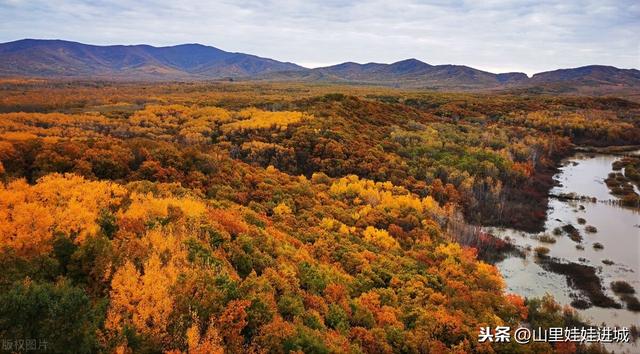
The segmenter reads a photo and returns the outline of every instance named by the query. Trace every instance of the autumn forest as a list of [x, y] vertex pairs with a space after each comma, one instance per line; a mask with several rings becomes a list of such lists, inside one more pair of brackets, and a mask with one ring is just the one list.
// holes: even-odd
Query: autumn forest
[[[0, 338], [45, 338], [50, 352], [107, 353], [469, 353], [601, 353], [600, 346], [566, 342], [529, 344], [477, 342], [480, 326], [570, 326], [584, 323], [572, 308], [559, 305], [552, 297], [528, 298], [506, 292], [503, 276], [492, 263], [505, 243], [479, 231], [479, 226], [497, 226], [532, 232], [542, 231], [546, 217], [548, 196], [559, 161], [581, 147], [626, 146], [640, 143], [640, 103], [620, 98], [537, 94], [528, 92], [446, 93], [353, 85], [238, 82], [142, 83], [16, 79], [0, 81]], [[611, 182], [630, 207], [639, 207], [640, 197], [613, 177]], [[627, 160], [626, 176], [637, 181], [637, 167]]]

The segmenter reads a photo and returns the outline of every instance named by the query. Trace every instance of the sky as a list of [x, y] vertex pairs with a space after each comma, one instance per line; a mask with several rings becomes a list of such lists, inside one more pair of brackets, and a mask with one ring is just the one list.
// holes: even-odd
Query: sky
[[0, 0], [0, 43], [26, 38], [61, 39], [99, 45], [120, 44], [146, 44], [161, 46], [189, 43], [198, 43], [214, 46], [227, 51], [242, 52], [294, 63], [308, 67], [326, 66], [348, 61], [389, 63], [409, 58], [415, 58], [431, 64], [461, 64], [492, 72], [520, 71], [531, 75], [536, 72], [594, 64], [611, 65], [622, 68], [640, 68], [640, 0], [600, 1], [492, 0], [459, 1], [377, 0], [352, 1], [340, 0], [236, 0], [214, 1], [200, 0], [116, 1], [58, 0]]

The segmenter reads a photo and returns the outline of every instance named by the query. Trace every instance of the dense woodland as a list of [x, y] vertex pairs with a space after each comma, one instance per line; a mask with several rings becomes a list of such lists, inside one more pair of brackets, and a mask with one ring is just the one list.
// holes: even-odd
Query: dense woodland
[[616, 98], [558, 97], [502, 94], [461, 94], [429, 93], [355, 86], [225, 83], [139, 83], [10, 81], [0, 81], [0, 270], [0, 338], [46, 338], [52, 352], [221, 353], [263, 352], [356, 353], [495, 353], [600, 352], [570, 343], [521, 345], [477, 342], [479, 327], [503, 325], [564, 326], [580, 323], [574, 312], [557, 305], [551, 298], [527, 299], [504, 293], [504, 282], [496, 268], [478, 259], [478, 250], [457, 243], [466, 225], [502, 225], [536, 231], [543, 226], [548, 191], [557, 162], [579, 145], [602, 146], [640, 143], [640, 104]]

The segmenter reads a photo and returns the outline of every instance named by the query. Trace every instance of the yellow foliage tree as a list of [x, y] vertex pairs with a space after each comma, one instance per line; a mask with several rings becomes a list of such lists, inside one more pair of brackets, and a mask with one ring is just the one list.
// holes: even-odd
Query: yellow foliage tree
[[171, 290], [176, 281], [179, 271], [172, 261], [164, 266], [158, 254], [152, 254], [150, 258], [145, 262], [142, 273], [138, 271], [132, 263], [128, 261], [117, 270], [112, 281], [112, 289], [110, 295], [111, 301], [105, 325], [106, 330], [116, 333], [120, 333], [126, 324], [132, 325], [138, 332], [147, 336], [158, 342], [167, 345], [171, 343], [167, 331], [168, 321], [174, 307], [174, 298]]
[[288, 111], [274, 112], [264, 111], [254, 108], [248, 108], [239, 112], [238, 115], [242, 120], [222, 125], [221, 130], [226, 133], [237, 131], [264, 129], [276, 128], [281, 130], [287, 127], [288, 125], [296, 123], [309, 118], [308, 116], [301, 112]]
[[273, 209], [274, 214], [279, 216], [290, 215], [292, 212], [291, 208], [284, 203], [280, 203], [275, 207]]
[[398, 243], [386, 230], [381, 230], [371, 226], [368, 226], [363, 233], [364, 240], [377, 246], [383, 249], [387, 250], [400, 247]]
[[23, 180], [16, 180], [5, 186], [0, 186], [0, 241], [3, 246], [13, 248], [19, 255], [30, 256], [50, 251], [54, 233], [59, 232], [71, 238], [77, 243], [82, 243], [87, 236], [98, 232], [99, 226], [96, 221], [101, 211], [119, 206], [126, 191], [123, 187], [114, 183], [105, 181], [88, 181], [81, 177], [70, 174], [52, 174], [39, 179], [36, 185], [30, 186]]
[[188, 217], [195, 218], [202, 216], [206, 210], [205, 204], [194, 199], [188, 198], [164, 197], [154, 197], [151, 193], [143, 194], [133, 192], [130, 197], [132, 203], [127, 210], [121, 213], [121, 217], [133, 219], [141, 219], [146, 220], [154, 218], [163, 218], [168, 216], [171, 208], [177, 208]]
[[188, 354], [224, 354], [224, 349], [222, 345], [222, 340], [217, 330], [211, 322], [203, 336], [201, 335], [198, 321], [195, 321], [187, 331]]

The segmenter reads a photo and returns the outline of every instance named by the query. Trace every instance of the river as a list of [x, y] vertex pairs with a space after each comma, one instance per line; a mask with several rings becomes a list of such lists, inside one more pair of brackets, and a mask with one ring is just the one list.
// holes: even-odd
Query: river
[[[547, 247], [550, 251], [548, 255], [566, 263], [572, 262], [595, 267], [597, 276], [601, 279], [605, 294], [622, 305], [623, 309], [592, 307], [578, 311], [582, 318], [599, 325], [605, 323], [609, 326], [625, 326], [640, 325], [640, 313], [627, 310], [624, 303], [610, 288], [610, 282], [623, 279], [634, 287], [638, 297], [640, 290], [640, 213], [637, 209], [625, 208], [606, 202], [617, 199], [610, 194], [604, 180], [612, 170], [612, 163], [620, 157], [613, 155], [586, 153], [579, 153], [563, 161], [561, 169], [554, 177], [559, 184], [551, 190], [551, 195], [567, 193], [598, 198], [597, 202], [568, 200], [550, 198], [544, 232], [536, 235], [510, 229], [498, 228], [491, 228], [487, 230], [500, 238], [510, 238], [514, 244], [526, 248], [534, 249], [539, 246]], [[512, 256], [496, 264], [500, 270], [507, 284], [507, 292], [519, 294], [526, 297], [540, 297], [549, 292], [561, 305], [570, 304], [575, 297], [583, 297], [579, 290], [570, 287], [566, 276], [550, 272], [542, 268], [534, 251], [529, 251], [524, 258]], [[571, 224], [578, 229], [583, 239], [580, 244], [584, 249], [577, 249], [578, 243], [574, 241], [565, 233], [554, 235], [553, 229]], [[640, 348], [637, 343], [614, 349], [630, 352], [640, 352]], [[543, 243], [535, 238], [541, 234], [551, 235], [556, 241], [555, 243]], [[586, 231], [587, 224], [597, 227], [597, 233], [590, 233]], [[603, 245], [604, 249], [597, 249], [592, 246], [597, 243]], [[578, 223], [578, 217], [587, 221], [583, 224]], [[609, 266], [602, 262], [614, 261]]]

